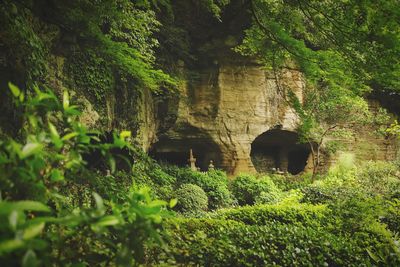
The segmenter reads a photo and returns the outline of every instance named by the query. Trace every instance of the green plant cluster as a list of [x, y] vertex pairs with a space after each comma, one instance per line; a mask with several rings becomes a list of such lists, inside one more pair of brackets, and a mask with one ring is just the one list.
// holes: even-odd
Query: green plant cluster
[[[93, 174], [87, 167], [84, 155], [94, 149], [101, 151], [99, 159], [107, 162], [111, 171], [115, 171], [116, 162], [113, 149], [133, 149], [125, 140], [131, 135], [126, 131], [114, 135], [111, 143], [101, 143], [97, 132], [90, 131], [78, 121], [79, 111], [70, 103], [68, 93], [64, 92], [63, 100], [59, 101], [51, 90], [42, 91], [35, 86], [33, 95], [26, 95], [15, 85], [9, 84], [17, 108], [21, 112], [26, 123], [18, 137], [1, 140], [0, 145], [0, 255], [2, 264], [10, 266], [88, 265], [100, 264], [107, 265], [130, 266], [144, 260], [144, 245], [149, 240], [160, 241], [155, 226], [160, 223], [166, 202], [151, 199], [148, 189], [135, 189], [129, 179], [111, 179], [112, 174]], [[119, 189], [123, 195], [116, 194]], [[122, 191], [119, 187], [127, 187]]]
[[[146, 254], [150, 263], [192, 266], [200, 265], [213, 266], [252, 266], [267, 265], [290, 266], [319, 266], [323, 265], [344, 266], [397, 266], [400, 262], [400, 248], [397, 234], [399, 227], [399, 202], [396, 188], [399, 181], [396, 163], [369, 162], [357, 169], [351, 156], [345, 156], [325, 175], [319, 176], [319, 180], [312, 182], [309, 176], [305, 176], [303, 181], [299, 178], [288, 177], [285, 185], [284, 176], [277, 176], [259, 178], [249, 175], [241, 175], [226, 183], [241, 206], [233, 206], [206, 213], [185, 214], [185, 218], [171, 218], [163, 223], [162, 236], [167, 245], [164, 249], [157, 246], [148, 246]], [[280, 196], [271, 203], [261, 204], [254, 201], [261, 192], [271, 193], [271, 188]], [[164, 166], [179, 182], [178, 173], [183, 172], [187, 175], [188, 170], [170, 166]], [[240, 201], [246, 197], [253, 202]], [[272, 180], [277, 182], [281, 189], [274, 185]]]
[[256, 203], [271, 203], [276, 202], [279, 198], [281, 191], [277, 188], [272, 180], [268, 176], [264, 176], [259, 178], [251, 175], [240, 175], [235, 178], [231, 185], [231, 189], [233, 194], [237, 200], [240, 205], [252, 205]]
[[227, 207], [234, 203], [234, 199], [231, 193], [228, 188], [228, 179], [225, 173], [221, 171], [216, 170], [205, 173], [197, 172], [193, 171], [188, 168], [180, 168], [172, 166], [168, 166], [165, 170], [169, 175], [176, 177], [178, 184], [184, 184], [188, 183], [196, 185], [202, 188], [206, 192], [208, 199], [209, 209], [213, 210], [218, 208]]
[[106, 97], [109, 97], [115, 87], [114, 74], [109, 63], [102, 56], [97, 54], [96, 51], [87, 49], [84, 53], [82, 52], [74, 53], [66, 64], [66, 70], [68, 74], [68, 78], [74, 83], [72, 87], [78, 89], [86, 95], [87, 95], [91, 102], [98, 106], [105, 106]]
[[390, 240], [383, 238], [377, 233], [372, 233], [365, 231], [340, 235], [325, 230], [323, 225], [316, 222], [311, 226], [300, 223], [290, 224], [280, 223], [266, 219], [267, 223], [263, 222], [259, 225], [249, 225], [240, 221], [221, 219], [191, 219], [176, 220], [165, 222], [163, 236], [167, 243], [169, 248], [166, 252], [157, 252], [155, 261], [167, 262], [192, 266], [198, 265], [235, 266], [263, 266], [267, 265], [288, 266], [364, 266], [369, 266], [377, 263], [368, 255], [367, 247], [377, 247], [385, 251], [389, 249], [388, 257], [385, 263], [394, 267], [400, 260], [392, 255]]
[[8, 47], [7, 56], [10, 58], [6, 58], [11, 69], [23, 76], [21, 80], [31, 85], [35, 82], [40, 81], [44, 81], [48, 69], [49, 41], [51, 40], [51, 36], [47, 36], [39, 30], [45, 28], [34, 16], [30, 9], [20, 6], [12, 1], [4, 1], [0, 7], [0, 23], [1, 41], [6, 49]]
[[182, 212], [186, 212], [193, 213], [199, 212], [207, 210], [208, 206], [208, 199], [207, 195], [202, 188], [196, 185], [192, 184], [184, 184], [174, 193], [178, 201], [177, 206], [176, 204], [176, 209]]

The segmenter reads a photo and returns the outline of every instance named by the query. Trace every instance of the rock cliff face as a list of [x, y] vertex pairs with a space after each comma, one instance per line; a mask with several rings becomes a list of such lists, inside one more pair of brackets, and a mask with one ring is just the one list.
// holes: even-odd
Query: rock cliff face
[[[288, 156], [293, 149], [297, 149], [295, 129], [298, 118], [293, 111], [285, 102], [282, 91], [277, 82], [273, 72], [263, 70], [261, 66], [251, 62], [246, 64], [242, 62], [225, 60], [217, 63], [212, 67], [199, 70], [197, 80], [189, 81], [182, 87], [176, 123], [172, 128], [159, 137], [159, 141], [152, 147], [151, 152], [156, 158], [185, 165], [191, 148], [198, 159], [196, 164], [202, 169], [206, 169], [211, 159], [217, 167], [227, 170], [229, 173], [250, 172], [256, 171], [251, 155], [257, 156], [257, 147], [267, 146], [274, 152], [269, 156], [271, 163], [264, 166], [279, 168], [287, 170]], [[281, 81], [301, 98], [304, 84], [301, 73], [294, 70], [287, 70], [279, 74]], [[276, 140], [269, 143], [268, 138], [264, 141], [261, 136], [272, 129]], [[252, 144], [259, 135], [258, 145], [253, 146], [256, 153], [252, 153]], [[306, 149], [303, 158], [303, 169], [305, 167], [308, 154]], [[256, 167], [262, 168], [258, 163]]]
[[[257, 64], [226, 60], [217, 63], [212, 67], [199, 70], [196, 80], [187, 80], [185, 84], [181, 89], [176, 122], [169, 130], [159, 136], [159, 140], [150, 148], [150, 154], [157, 159], [181, 165], [186, 166], [190, 148], [197, 159], [197, 164], [202, 170], [206, 170], [212, 159], [215, 165], [233, 174], [244, 172], [269, 171], [273, 168], [296, 174], [311, 167], [310, 151], [307, 145], [297, 144], [296, 125], [298, 118], [292, 109], [286, 104], [282, 88], [290, 88], [301, 100], [304, 87], [304, 82], [301, 72], [294, 70], [286, 70], [278, 74], [279, 85], [275, 73], [265, 70]], [[349, 140], [343, 148], [355, 153], [359, 160], [395, 160], [398, 148], [395, 140], [385, 138], [374, 133], [377, 127], [367, 126], [358, 130], [354, 138]], [[376, 110], [378, 105], [375, 101], [370, 103], [372, 111]], [[335, 160], [333, 156], [326, 164]]]
[[[287, 69], [277, 73], [265, 69], [253, 59], [245, 58], [233, 53], [232, 49], [240, 43], [244, 30], [249, 24], [251, 16], [246, 13], [245, 1], [232, 1], [225, 11], [220, 21], [208, 12], [201, 11], [200, 7], [193, 7], [190, 1], [176, 1], [174, 8], [178, 15], [172, 28], [178, 27], [185, 38], [176, 39], [182, 41], [187, 39], [187, 51], [170, 55], [172, 62], [181, 61], [186, 63], [178, 65], [184, 81], [180, 88], [179, 97], [159, 96], [142, 87], [130, 76], [118, 71], [93, 47], [81, 44], [73, 34], [41, 19], [33, 11], [28, 17], [36, 23], [38, 47], [33, 47], [29, 53], [35, 56], [37, 51], [42, 56], [46, 67], [36, 66], [37, 59], [20, 64], [26, 59], [24, 42], [6, 43], [7, 38], [0, 38], [0, 86], [5, 89], [9, 80], [23, 88], [26, 78], [24, 74], [27, 66], [34, 65], [35, 69], [42, 70], [37, 76], [42, 78], [42, 82], [52, 88], [61, 96], [64, 90], [69, 90], [73, 102], [79, 104], [83, 112], [81, 121], [91, 128], [95, 128], [106, 132], [124, 130], [132, 131], [137, 143], [155, 158], [184, 166], [188, 164], [189, 150], [193, 149], [199, 169], [207, 170], [211, 160], [217, 168], [224, 169], [229, 173], [269, 171], [274, 168], [296, 174], [310, 167], [309, 147], [297, 143], [296, 125], [298, 118], [285, 101], [285, 89], [290, 88], [301, 101], [304, 87], [302, 74], [294, 69]], [[372, 134], [374, 127], [366, 127], [358, 130], [353, 140], [348, 141], [347, 149], [355, 152], [359, 159], [390, 160], [395, 158], [398, 148], [395, 141]], [[0, 135], [15, 135], [22, 123], [6, 91], [1, 91], [0, 96]], [[377, 105], [372, 103], [371, 108], [376, 109]]]

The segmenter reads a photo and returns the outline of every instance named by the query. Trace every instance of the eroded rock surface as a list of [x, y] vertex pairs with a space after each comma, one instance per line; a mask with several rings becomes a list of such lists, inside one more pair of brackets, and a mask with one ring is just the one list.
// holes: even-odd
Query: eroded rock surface
[[[156, 154], [168, 151], [176, 154], [181, 153], [187, 157], [191, 147], [196, 157], [214, 161], [218, 167], [226, 170], [230, 173], [249, 172], [256, 172], [250, 156], [252, 143], [258, 136], [271, 129], [276, 128], [294, 131], [298, 119], [294, 112], [286, 103], [283, 97], [284, 88], [288, 87], [302, 99], [302, 93], [304, 85], [301, 73], [295, 70], [287, 71], [279, 74], [284, 82], [278, 86], [274, 73], [263, 70], [261, 66], [254, 64], [240, 65], [229, 62], [224, 62], [210, 68], [200, 70], [198, 79], [194, 81], [187, 81], [186, 85], [182, 87], [177, 120], [175, 126], [160, 137], [161, 142], [175, 144], [168, 147], [157, 145], [153, 148], [153, 153]], [[205, 166], [205, 161], [199, 164]]]

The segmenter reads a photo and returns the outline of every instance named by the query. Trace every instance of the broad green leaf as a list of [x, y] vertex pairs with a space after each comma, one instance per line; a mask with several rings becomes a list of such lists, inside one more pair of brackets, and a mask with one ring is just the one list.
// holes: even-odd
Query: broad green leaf
[[21, 159], [24, 159], [34, 154], [40, 152], [43, 146], [41, 144], [37, 143], [27, 143], [23, 148], [21, 152]]
[[24, 240], [28, 240], [33, 238], [41, 233], [44, 228], [45, 224], [44, 222], [42, 223], [35, 224], [30, 226], [25, 229], [22, 237]]
[[25, 242], [23, 240], [17, 239], [10, 239], [12, 240], [8, 240], [0, 242], [0, 255], [4, 253], [6, 253], [11, 252], [24, 246]]
[[95, 192], [93, 192], [93, 196], [95, 200], [96, 205], [98, 210], [102, 210], [104, 209], [104, 205], [102, 197], [97, 193]]
[[63, 94], [63, 108], [66, 109], [69, 107], [69, 95], [68, 91], [65, 90]]
[[64, 109], [65, 113], [72, 116], [76, 116], [81, 114], [81, 113], [77, 108], [77, 106], [73, 105], [70, 106]]
[[120, 134], [120, 138], [124, 139], [130, 137], [131, 137], [131, 131], [122, 131]]
[[19, 215], [17, 211], [15, 210], [13, 210], [10, 214], [8, 218], [9, 220], [9, 224], [12, 230], [15, 231], [17, 229], [18, 219], [18, 215]]
[[4, 201], [0, 202], [0, 215], [9, 214], [14, 210], [19, 211], [32, 211], [49, 212], [51, 211], [49, 207], [40, 202], [32, 201], [23, 201], [11, 202]]
[[28, 250], [27, 250], [22, 260], [22, 266], [25, 267], [33, 267], [38, 266], [38, 262], [37, 257], [34, 251], [30, 249]]
[[19, 96], [19, 101], [22, 102], [24, 101], [25, 97], [24, 93], [21, 92]]
[[55, 126], [50, 122], [48, 123], [50, 132], [52, 136], [59, 137], [59, 134]]
[[50, 177], [52, 182], [58, 182], [64, 180], [64, 176], [61, 171], [57, 169], [53, 169], [51, 172], [51, 173]]
[[109, 215], [111, 216], [106, 216], [104, 217], [94, 224], [96, 226], [101, 227], [115, 225], [119, 224], [119, 219], [115, 216]]
[[109, 160], [109, 165], [111, 169], [111, 173], [114, 173], [116, 169], [116, 162], [114, 158], [112, 157], [110, 157]]
[[8, 85], [12, 93], [15, 97], [18, 97], [20, 94], [21, 93], [19, 88], [15, 85], [13, 83], [9, 82]]
[[175, 207], [178, 201], [177, 198], [172, 198], [174, 199], [171, 199], [169, 204], [170, 208], [171, 208]]
[[79, 135], [77, 132], [73, 132], [69, 133], [65, 135], [61, 138], [63, 141], [66, 141]]

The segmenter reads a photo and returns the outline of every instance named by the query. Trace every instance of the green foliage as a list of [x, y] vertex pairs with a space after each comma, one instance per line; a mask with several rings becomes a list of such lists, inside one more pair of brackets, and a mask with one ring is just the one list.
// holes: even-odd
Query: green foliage
[[173, 197], [173, 192], [176, 187], [176, 182], [177, 178], [173, 175], [170, 175], [163, 167], [158, 164], [153, 160], [146, 155], [142, 154], [137, 157], [137, 160], [132, 167], [132, 178], [136, 186], [144, 186], [149, 187], [154, 195], [162, 199], [169, 199]]
[[294, 203], [290, 201], [271, 205], [261, 205], [251, 206], [229, 209], [224, 209], [216, 213], [213, 217], [222, 220], [232, 220], [242, 222], [248, 225], [260, 225], [260, 226], [272, 223], [291, 224], [297, 224], [321, 226], [320, 224], [322, 220], [328, 216], [331, 216], [330, 211], [323, 205], [316, 205], [300, 203]]
[[394, 135], [400, 138], [400, 125], [399, 125], [397, 120], [395, 120], [390, 126], [390, 127], [386, 129], [386, 132], [390, 134]]
[[394, 233], [400, 233], [400, 199], [398, 198], [397, 198], [390, 201], [387, 201], [385, 206], [386, 210], [386, 213], [383, 219], [383, 222], [387, 224], [388, 228]]
[[250, 175], [240, 175], [234, 179], [231, 185], [231, 189], [233, 194], [237, 200], [240, 205], [252, 205], [256, 203], [272, 203], [278, 200], [280, 195], [280, 191], [269, 177], [265, 176], [258, 178], [254, 176]]
[[[372, 265], [374, 261], [368, 256], [366, 248], [373, 247], [383, 249], [389, 247], [387, 241], [382, 241], [378, 235], [363, 233], [351, 237], [329, 233], [323, 227], [318, 228], [296, 224], [289, 224], [271, 223], [264, 225], [247, 225], [240, 222], [229, 220], [203, 219], [182, 219], [169, 221], [164, 226], [164, 238], [169, 248], [164, 252], [157, 251], [154, 255], [150, 254], [153, 261], [158, 262], [166, 262], [170, 264], [218, 266], [260, 266], [274, 264], [280, 266], [319, 266], [323, 265], [348, 266]], [[387, 263], [394, 265], [398, 263], [398, 259], [392, 256]], [[366, 235], [370, 238], [365, 240]]]
[[303, 0], [292, 2], [262, 1], [252, 1], [251, 9], [253, 13], [254, 23], [248, 32], [241, 49], [253, 54], [257, 53], [263, 57], [266, 62], [275, 62], [281, 66], [293, 61], [297, 63], [310, 81], [327, 84], [333, 89], [337, 86], [359, 92], [372, 84], [377, 90], [385, 88], [394, 92], [398, 86], [394, 86], [397, 82], [394, 75], [399, 72], [399, 59], [395, 56], [399, 49], [398, 35], [399, 31], [399, 14], [393, 11], [398, 7], [397, 1], [368, 1], [364, 2], [352, 1], [322, 1], [312, 3]]
[[[144, 260], [144, 245], [147, 240], [159, 240], [155, 225], [161, 223], [161, 215], [166, 203], [162, 201], [152, 200], [147, 189], [135, 190], [128, 181], [128, 188], [124, 196], [112, 194], [124, 183], [117, 179], [112, 181], [108, 175], [103, 179], [87, 171], [82, 154], [93, 149], [98, 149], [109, 164], [113, 172], [115, 168], [115, 160], [111, 152], [113, 148], [132, 148], [125, 140], [128, 134], [124, 131], [120, 135], [114, 134], [113, 143], [100, 143], [96, 132], [90, 132], [77, 121], [80, 113], [75, 106], [70, 104], [68, 93], [64, 92], [63, 102], [59, 101], [51, 90], [42, 91], [35, 87], [35, 94], [26, 96], [18, 87], [10, 84], [10, 88], [15, 99], [15, 103], [20, 109], [26, 122], [18, 139], [8, 138], [0, 142], [0, 178], [1, 187], [0, 236], [0, 253], [3, 263], [11, 266], [18, 265], [31, 266], [36, 263], [46, 265], [93, 264], [93, 256], [98, 264], [108, 264], [112, 261], [116, 265], [122, 266], [133, 265]], [[104, 193], [105, 198], [90, 190], [90, 186]], [[65, 243], [75, 244], [65, 248]]]
[[361, 187], [363, 191], [367, 192], [371, 195], [382, 195], [388, 198], [400, 198], [400, 175], [398, 171], [398, 167], [394, 163], [388, 162], [367, 162], [362, 165], [357, 173], [357, 180]]
[[182, 212], [192, 212], [194, 213], [207, 210], [208, 206], [208, 198], [206, 194], [202, 188], [196, 185], [192, 184], [183, 184], [175, 193], [176, 199], [177, 197], [178, 202], [176, 206], [176, 209]]
[[[299, 130], [303, 142], [314, 146], [313, 154], [314, 174], [320, 166], [320, 147], [324, 145], [326, 137], [331, 134], [342, 134], [343, 139], [348, 137], [351, 127], [373, 122], [365, 100], [363, 96], [372, 90], [380, 92], [398, 94], [398, 80], [395, 76], [400, 72], [398, 54], [400, 48], [399, 35], [399, 14], [392, 11], [398, 8], [398, 1], [320, 1], [311, 3], [310, 1], [251, 1], [250, 9], [253, 19], [252, 25], [246, 32], [246, 36], [241, 45], [235, 49], [242, 54], [258, 57], [275, 76], [281, 96], [288, 100], [300, 118]], [[306, 84], [302, 101], [281, 81], [282, 72], [295, 68], [305, 74]]]
[[96, 52], [92, 50], [86, 49], [84, 53], [75, 53], [66, 66], [69, 74], [69, 78], [74, 82], [73, 87], [82, 90], [89, 98], [93, 103], [105, 106], [106, 97], [109, 97], [110, 93], [115, 85], [114, 76], [109, 63], [100, 56], [96, 54]]
[[233, 204], [234, 201], [231, 193], [228, 189], [228, 180], [225, 173], [218, 171], [213, 171], [204, 173], [193, 171], [188, 168], [180, 168], [171, 166], [164, 170], [172, 176], [176, 177], [178, 184], [194, 184], [202, 188], [206, 193], [208, 197], [209, 205], [209, 209], [213, 210], [218, 208], [227, 207]]
[[294, 189], [300, 189], [307, 185], [308, 185], [312, 182], [311, 175], [312, 174], [306, 173], [305, 174], [299, 175], [290, 175], [288, 174], [284, 175], [272, 174], [269, 176], [274, 183], [280, 190], [284, 191], [288, 191]]
[[44, 80], [48, 66], [49, 43], [46, 37], [51, 40], [51, 36], [44, 36], [42, 31], [47, 29], [34, 18], [31, 10], [12, 1], [2, 1], [0, 9], [0, 32], [2, 32], [1, 40], [2, 42], [8, 50], [8, 61], [16, 63], [9, 66], [15, 71], [23, 75], [22, 80], [31, 85], [35, 82]]

